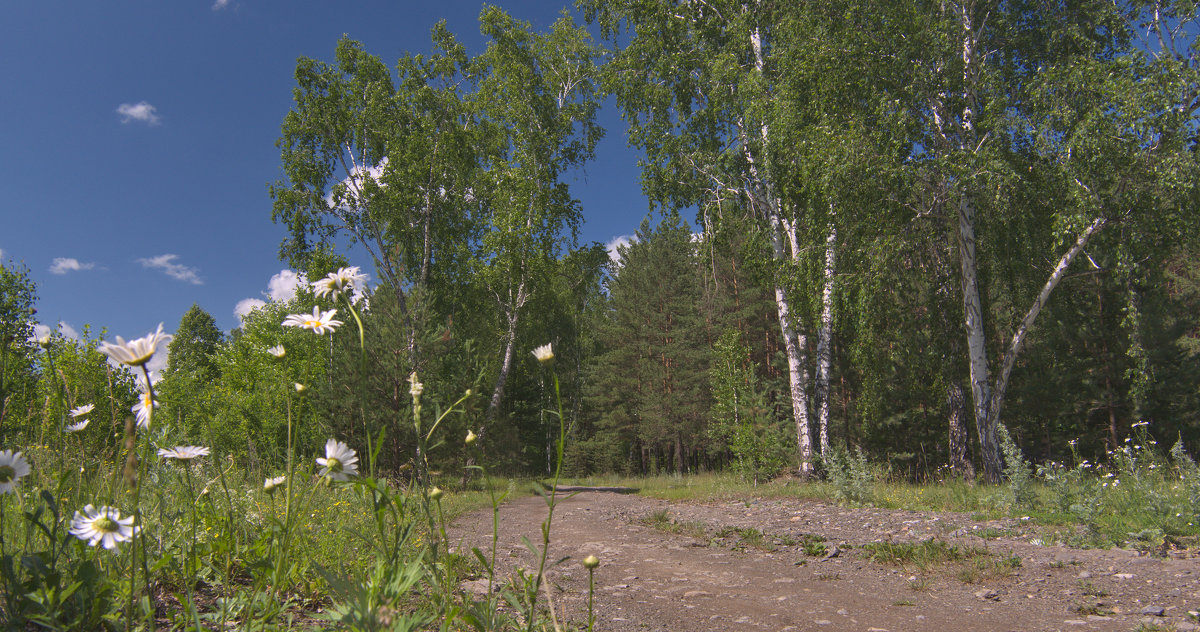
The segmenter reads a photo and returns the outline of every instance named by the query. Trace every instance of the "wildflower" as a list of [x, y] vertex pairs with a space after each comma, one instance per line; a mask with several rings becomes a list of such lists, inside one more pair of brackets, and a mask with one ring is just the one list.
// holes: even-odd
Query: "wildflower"
[[294, 383], [294, 387], [295, 391], [299, 394], [303, 394], [307, 389], [306, 385], [296, 382], [298, 383]]
[[541, 364], [546, 365], [552, 364], [555, 356], [553, 352], [551, 342], [534, 349], [532, 353]]
[[135, 413], [138, 427], [147, 428], [150, 424], [152, 409], [157, 408], [159, 404], [157, 401], [152, 399], [149, 392], [140, 394], [138, 403], [131, 407], [131, 412]]
[[267, 349], [268, 352], [276, 358], [281, 359], [286, 355], [286, 349], [281, 345], [277, 345]]
[[163, 458], [171, 458], [186, 461], [202, 456], [206, 456], [210, 454], [210, 449], [206, 447], [196, 446], [179, 446], [169, 449], [158, 449], [158, 455]]
[[117, 362], [136, 367], [145, 365], [155, 353], [159, 344], [172, 340], [173, 336], [162, 332], [162, 323], [159, 323], [157, 331], [144, 337], [127, 342], [118, 335], [116, 344], [103, 342], [99, 345], [98, 350]]
[[31, 472], [30, 467], [21, 452], [14, 452], [10, 450], [2, 450], [0, 454], [0, 493], [15, 493], [15, 487], [18, 480]]
[[319, 476], [328, 476], [331, 480], [346, 481], [350, 476], [357, 475], [357, 464], [358, 460], [357, 453], [342, 442], [330, 438], [325, 445], [325, 457], [316, 459], [317, 464], [322, 466]]
[[66, 425], [65, 431], [68, 433], [76, 433], [86, 428], [90, 423], [90, 419], [85, 419], [81, 421], [67, 426]]
[[314, 293], [319, 297], [330, 296], [334, 301], [344, 292], [351, 292], [359, 287], [365, 282], [367, 275], [360, 273], [359, 266], [342, 267], [338, 271], [329, 273], [325, 278], [313, 282]]
[[71, 417], [76, 418], [87, 414], [91, 412], [94, 408], [94, 404], [89, 404], [74, 408], [69, 413]]
[[469, 429], [464, 442], [467, 446], [473, 444], [477, 439], [477, 435]]
[[314, 306], [312, 314], [289, 314], [282, 323], [282, 326], [293, 326], [308, 329], [317, 334], [331, 333], [344, 323], [333, 318], [338, 313], [336, 309], [323, 313], [318, 306]]
[[1149, 422], [1144, 420], [1132, 424], [1130, 427], [1135, 428], [1143, 426], [1148, 426]]
[[435, 501], [439, 501], [444, 495], [444, 491], [438, 487], [435, 486], [430, 490], [429, 495], [430, 499]]
[[264, 491], [268, 493], [272, 493], [285, 482], [286, 478], [285, 476], [279, 476], [277, 477], [265, 479], [263, 487]]
[[97, 511], [93, 505], [89, 504], [84, 507], [82, 514], [76, 510], [69, 533], [87, 542], [89, 546], [94, 546], [98, 543], [102, 543], [105, 549], [114, 549], [118, 543], [131, 540], [140, 528], [132, 525], [134, 517], [121, 518], [120, 513], [115, 507], [103, 506]]
[[41, 336], [35, 336], [34, 340], [41, 348], [46, 349], [50, 348], [51, 342], [51, 334], [48, 333]]
[[419, 380], [416, 372], [414, 370], [407, 379], [411, 383], [410, 390], [410, 395], [414, 398], [419, 398], [423, 391], [423, 385]]
[[599, 566], [600, 562], [596, 556], [592, 555], [587, 555], [589, 556], [585, 557], [582, 563], [585, 568], [589, 570], [593, 570]]

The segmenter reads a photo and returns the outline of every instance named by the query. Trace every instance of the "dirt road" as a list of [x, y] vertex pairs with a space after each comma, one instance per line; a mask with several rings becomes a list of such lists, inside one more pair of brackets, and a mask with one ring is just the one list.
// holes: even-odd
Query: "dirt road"
[[[571, 556], [548, 574], [557, 617], [577, 626], [586, 620], [587, 572], [579, 563], [587, 554], [602, 560], [596, 572], [595, 607], [598, 631], [815, 630], [905, 631], [923, 630], [1200, 630], [1189, 612], [1200, 609], [1200, 560], [1192, 550], [1162, 559], [1123, 550], [1084, 550], [1042, 544], [1037, 530], [1015, 520], [975, 522], [965, 514], [851, 508], [805, 500], [754, 500], [704, 504], [664, 502], [608, 488], [564, 488], [553, 524], [550, 560]], [[502, 509], [498, 565], [503, 573], [537, 564], [521, 542], [522, 535], [538, 544], [547, 506], [539, 496], [508, 502]], [[491, 511], [464, 515], [452, 527], [451, 538], [461, 550], [490, 547]], [[930, 559], [895, 564], [880, 558], [890, 551], [900, 557], [911, 551], [927, 552]], [[464, 585], [468, 590], [487, 590], [477, 582]]]

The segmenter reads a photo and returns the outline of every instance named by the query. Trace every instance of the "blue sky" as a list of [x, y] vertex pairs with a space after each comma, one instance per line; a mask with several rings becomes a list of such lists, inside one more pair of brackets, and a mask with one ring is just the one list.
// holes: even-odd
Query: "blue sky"
[[[246, 299], [267, 300], [269, 291], [286, 285], [286, 266], [276, 257], [284, 228], [271, 222], [267, 184], [280, 178], [277, 138], [284, 115], [290, 109], [296, 58], [302, 55], [329, 61], [338, 38], [345, 33], [390, 65], [407, 52], [428, 52], [430, 27], [440, 18], [475, 54], [484, 46], [476, 21], [482, 2], [450, 0], [431, 2], [241, 0], [8, 3], [0, 30], [0, 80], [6, 94], [0, 99], [0, 260], [26, 264], [38, 288], [38, 321], [76, 332], [86, 324], [129, 338], [146, 335], [161, 321], [170, 332], [194, 301], [211, 314], [225, 331], [239, 325], [234, 307]], [[601, 114], [608, 133], [592, 165], [570, 180], [574, 196], [582, 201], [586, 220], [580, 240], [606, 242], [634, 232], [648, 209], [638, 181], [637, 154], [626, 147], [623, 124], [611, 103]], [[509, 13], [542, 29], [557, 18], [565, 2], [525, 0], [497, 3]], [[351, 253], [351, 261], [373, 272], [370, 261]]]

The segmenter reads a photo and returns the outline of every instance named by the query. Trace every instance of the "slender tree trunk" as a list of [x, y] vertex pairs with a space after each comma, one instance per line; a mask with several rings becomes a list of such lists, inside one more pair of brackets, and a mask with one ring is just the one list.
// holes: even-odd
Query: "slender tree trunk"
[[970, 199], [965, 197], [959, 202], [957, 239], [960, 259], [960, 273], [964, 310], [964, 326], [967, 340], [970, 380], [976, 427], [980, 440], [985, 480], [990, 483], [999, 483], [1002, 476], [1002, 466], [996, 420], [990, 416], [991, 389], [981, 301], [978, 286], [974, 223], [974, 208]]
[[818, 403], [818, 416], [819, 450], [821, 455], [825, 456], [829, 445], [830, 391], [831, 348], [832, 338], [832, 302], [834, 289], [836, 266], [837, 229], [831, 220], [826, 243], [825, 267], [823, 272], [824, 284], [822, 295], [822, 312], [817, 344], [817, 363], [815, 393]]
[[953, 473], [967, 480], [972, 480], [975, 476], [974, 467], [969, 457], [968, 445], [970, 439], [966, 424], [967, 412], [965, 396], [961, 384], [955, 382], [947, 387], [949, 438], [948, 436], [950, 466]]
[[[775, 281], [775, 298], [789, 371], [789, 391], [792, 402], [800, 460], [799, 474], [805, 478], [813, 473], [812, 443], [810, 430], [805, 349], [808, 338], [794, 329], [789, 297], [781, 274]], [[743, 127], [743, 151], [747, 160], [750, 179], [747, 189], [752, 204], [763, 212], [770, 226], [773, 255], [780, 270], [786, 269], [789, 259], [784, 248], [785, 235], [793, 246], [792, 259], [796, 258], [794, 230], [786, 230], [780, 202], [772, 184], [760, 170], [759, 162], [751, 149], [748, 136]], [[762, 77], [764, 68], [761, 33], [757, 27], [750, 32], [750, 39], [754, 54], [756, 72]], [[769, 129], [765, 123], [759, 126], [757, 133], [764, 152], [769, 145]]]
[[501, 366], [485, 416], [484, 431], [488, 428], [497, 416], [501, 404], [505, 386], [512, 366], [515, 349], [516, 333], [520, 311], [520, 304], [524, 303], [524, 296], [525, 286], [523, 282], [518, 289], [518, 305], [514, 305], [508, 313], [508, 326], [505, 336], [505, 349]]

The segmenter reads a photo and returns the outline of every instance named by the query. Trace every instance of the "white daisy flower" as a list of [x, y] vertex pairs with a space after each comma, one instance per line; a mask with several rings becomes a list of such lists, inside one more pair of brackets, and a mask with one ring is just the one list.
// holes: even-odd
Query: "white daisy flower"
[[410, 385], [410, 395], [415, 398], [419, 398], [423, 391], [423, 385], [420, 381], [416, 372], [412, 372], [408, 378]]
[[2, 450], [0, 454], [0, 493], [15, 493], [15, 488], [19, 479], [29, 474], [31, 470], [29, 464], [20, 451], [15, 453], [10, 450]]
[[314, 293], [319, 297], [328, 296], [335, 301], [342, 293], [350, 293], [359, 288], [364, 284], [368, 275], [360, 273], [359, 266], [342, 267], [337, 272], [331, 272], [323, 279], [313, 282]]
[[286, 354], [285, 348], [281, 345], [277, 345], [267, 349], [267, 352], [274, 356], [276, 358], [283, 358]]
[[279, 476], [277, 477], [265, 479], [263, 487], [264, 491], [268, 493], [272, 493], [286, 481], [286, 476]]
[[143, 366], [151, 359], [160, 343], [168, 342], [173, 339], [173, 335], [163, 334], [161, 322], [156, 331], [144, 337], [126, 342], [122, 337], [117, 337], [117, 343], [102, 342], [99, 346], [98, 350], [118, 362], [131, 366]]
[[210, 454], [210, 449], [206, 447], [196, 446], [179, 446], [169, 449], [158, 449], [158, 455], [163, 458], [171, 458], [186, 461], [202, 456], [206, 456]]
[[325, 457], [316, 459], [317, 464], [323, 466], [318, 475], [328, 477], [333, 480], [340, 481], [346, 481], [351, 476], [358, 475], [357, 468], [358, 458], [356, 452], [343, 443], [330, 438], [325, 445]]
[[135, 413], [138, 427], [144, 428], [148, 428], [151, 421], [152, 408], [158, 408], [159, 404], [156, 400], [151, 399], [150, 392], [146, 392], [139, 395], [139, 402], [132, 407], [130, 411]]
[[139, 531], [140, 527], [133, 526], [134, 517], [121, 518], [120, 513], [115, 507], [103, 506], [97, 511], [93, 505], [89, 504], [84, 507], [82, 514], [76, 510], [69, 532], [92, 546], [102, 542], [105, 549], [113, 549], [121, 542], [129, 541]]
[[532, 353], [541, 364], [546, 365], [553, 363], [555, 357], [552, 348], [552, 344], [548, 343], [534, 349]]
[[51, 334], [48, 333], [41, 336], [35, 336], [34, 340], [39, 347], [46, 349], [50, 347], [52, 341]]
[[338, 313], [336, 309], [323, 313], [318, 306], [314, 306], [312, 314], [289, 314], [282, 323], [282, 326], [293, 326], [308, 329], [317, 334], [332, 332], [344, 323], [333, 318]]
[[91, 412], [94, 408], [94, 404], [89, 404], [74, 408], [69, 413], [71, 417], [76, 418], [87, 414]]
[[90, 423], [90, 419], [83, 419], [83, 420], [74, 424], [69, 425], [64, 428], [67, 433], [76, 433], [86, 428]]

